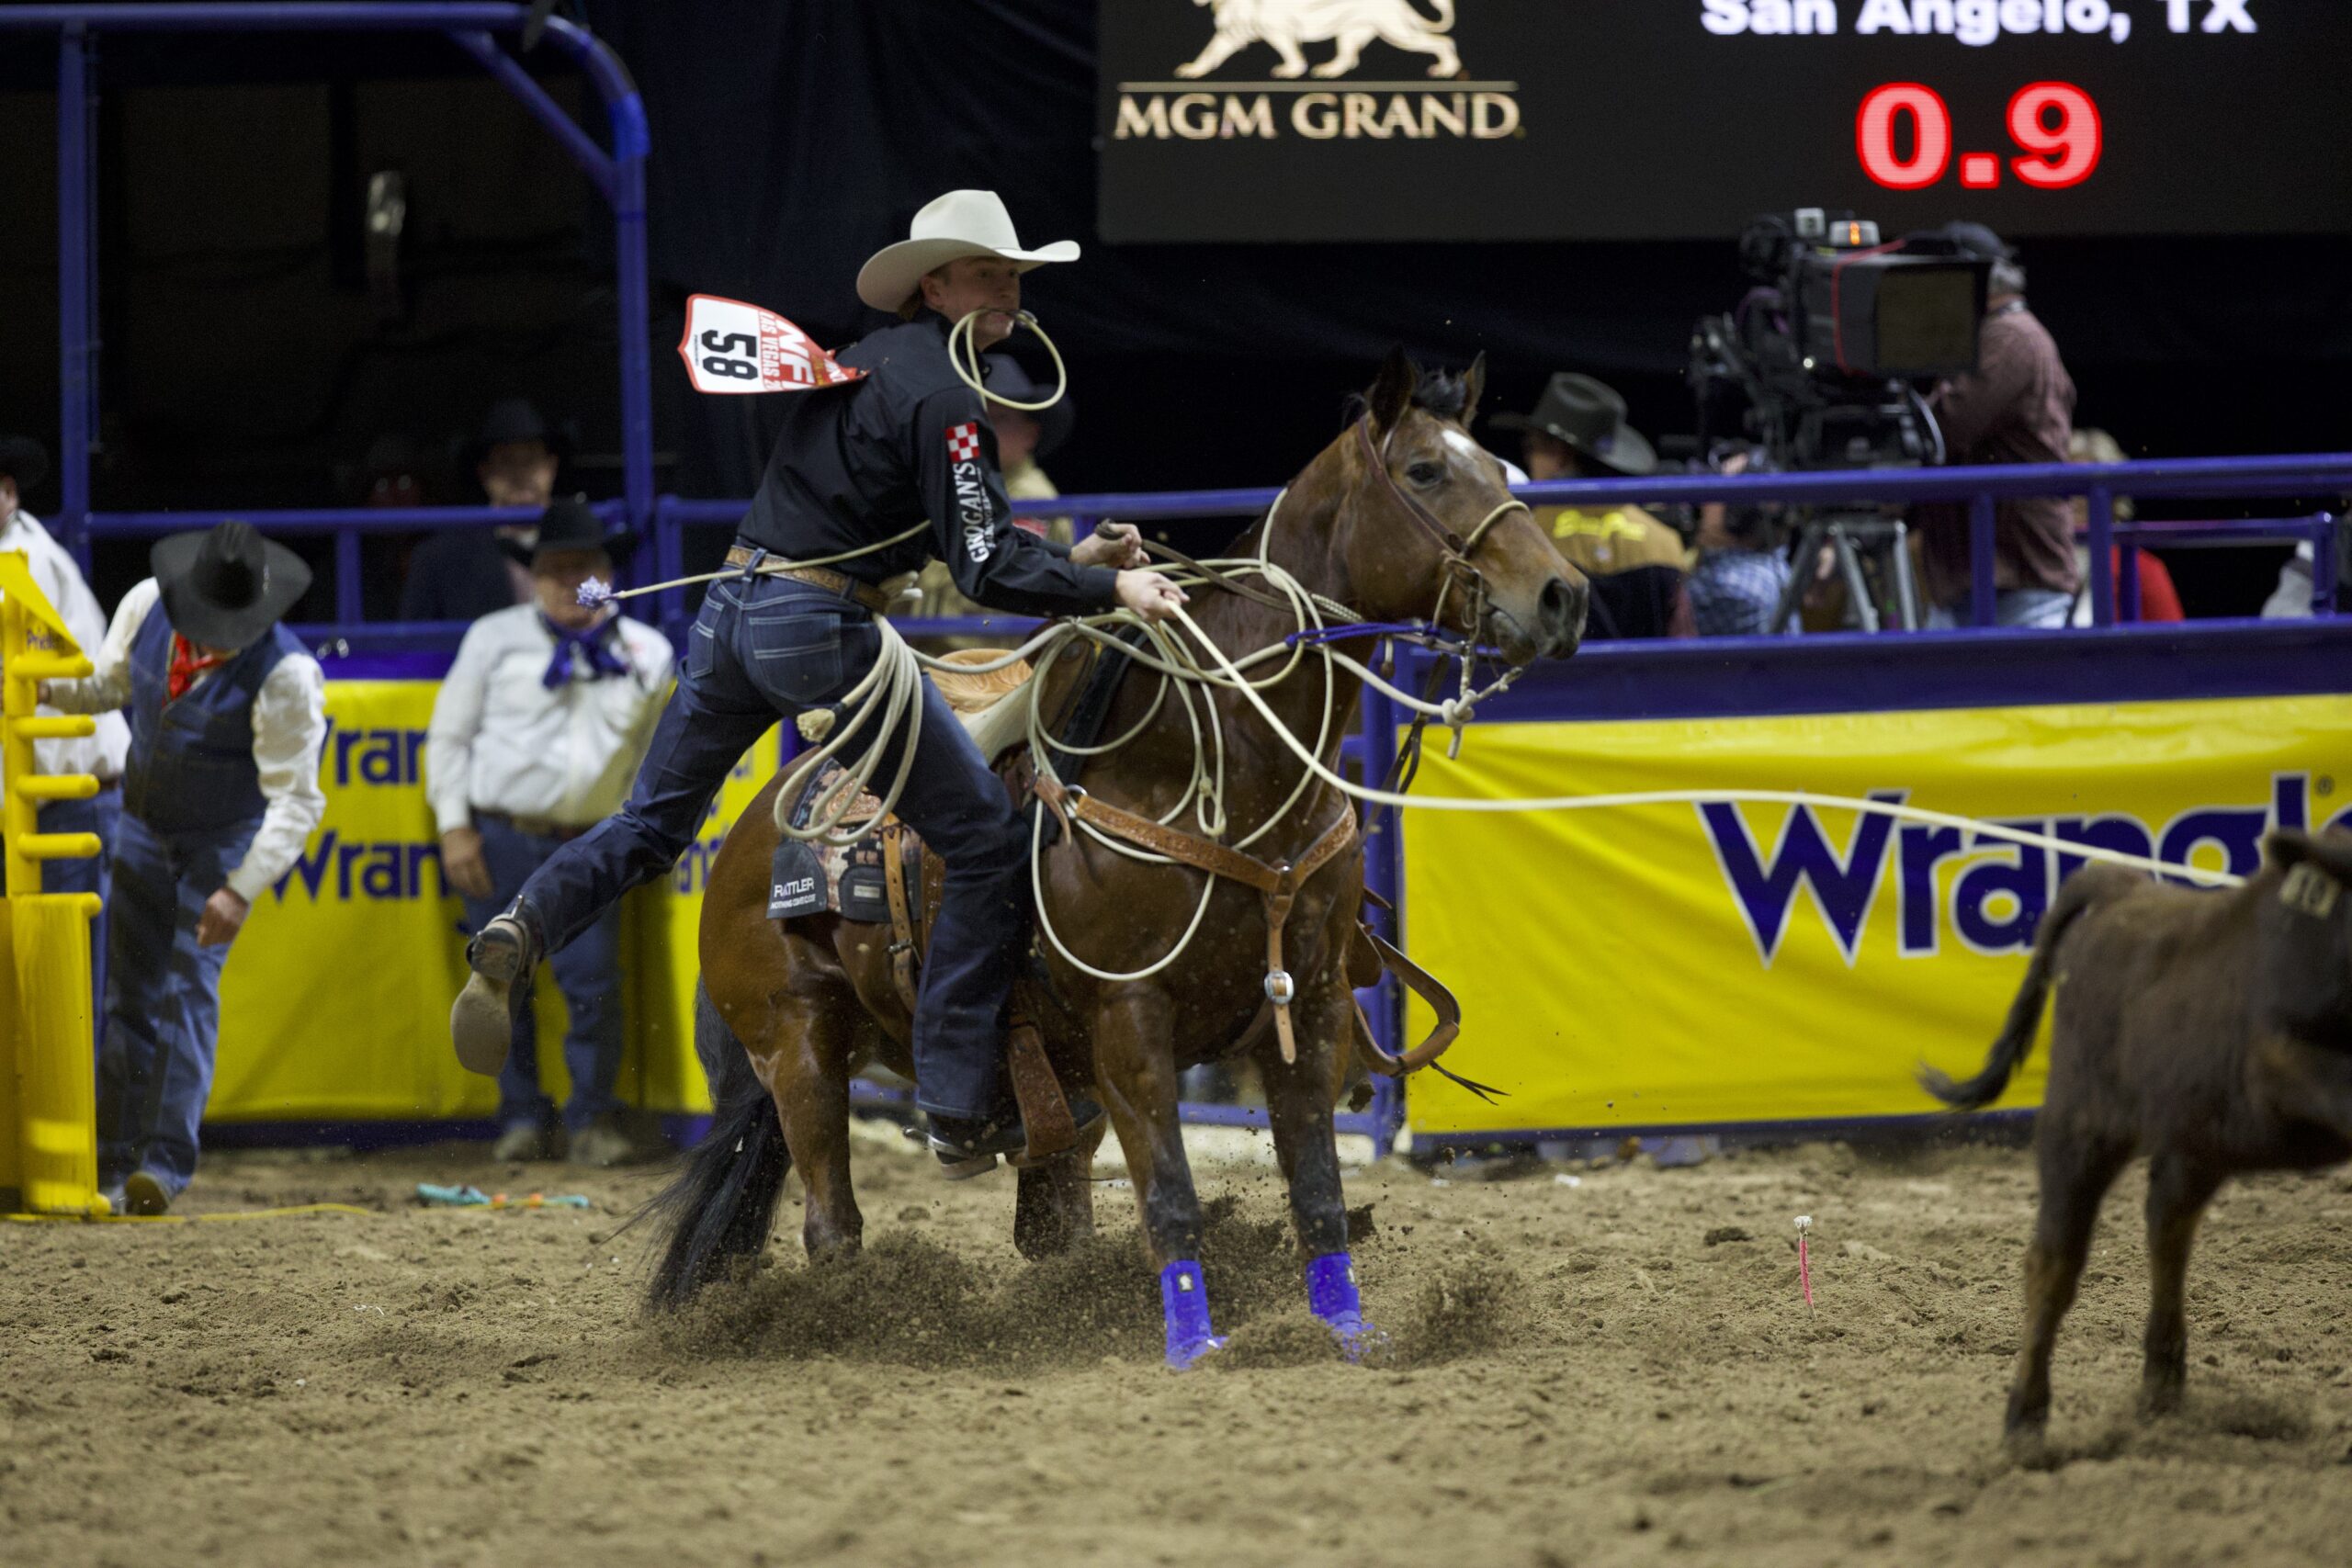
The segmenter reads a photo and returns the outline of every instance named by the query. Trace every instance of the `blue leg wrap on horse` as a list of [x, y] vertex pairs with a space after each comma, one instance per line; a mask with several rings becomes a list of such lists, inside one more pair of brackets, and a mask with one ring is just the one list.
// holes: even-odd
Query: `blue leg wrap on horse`
[[1166, 1359], [1170, 1369], [1185, 1370], [1209, 1351], [1221, 1348], [1227, 1342], [1211, 1332], [1203, 1270], [1196, 1260], [1178, 1260], [1168, 1265], [1161, 1272], [1160, 1280], [1167, 1340]]
[[1351, 1255], [1343, 1251], [1317, 1257], [1306, 1265], [1306, 1277], [1310, 1311], [1331, 1328], [1352, 1361], [1367, 1349], [1385, 1341], [1385, 1336], [1363, 1319], [1359, 1291], [1353, 1276]]

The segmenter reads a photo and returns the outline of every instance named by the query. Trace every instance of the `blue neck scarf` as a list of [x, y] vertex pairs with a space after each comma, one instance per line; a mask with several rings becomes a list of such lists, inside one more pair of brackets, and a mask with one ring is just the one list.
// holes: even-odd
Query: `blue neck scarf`
[[587, 665], [584, 678], [593, 681], [609, 676], [625, 677], [631, 673], [628, 665], [610, 646], [611, 636], [617, 624], [616, 618], [606, 618], [583, 631], [574, 632], [561, 626], [541, 613], [539, 617], [543, 626], [554, 639], [554, 651], [542, 679], [544, 687], [552, 691], [572, 680], [575, 654], [583, 655]]

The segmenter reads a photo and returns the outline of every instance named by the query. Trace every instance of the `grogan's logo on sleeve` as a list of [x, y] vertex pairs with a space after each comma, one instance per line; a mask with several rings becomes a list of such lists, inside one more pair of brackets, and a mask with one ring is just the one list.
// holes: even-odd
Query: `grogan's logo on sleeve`
[[947, 428], [945, 436], [965, 546], [971, 561], [984, 563], [992, 555], [994, 513], [978, 460], [980, 445], [978, 421], [967, 421]]
[[[1500, 140], [1522, 134], [1516, 82], [1469, 80], [1451, 34], [1455, 19], [1454, 0], [1193, 0], [1214, 9], [1215, 33], [1194, 59], [1174, 67], [1175, 82], [1120, 82], [1113, 133], [1115, 140], [1274, 140], [1288, 135], [1312, 140]], [[1352, 91], [1323, 90], [1313, 84], [1357, 73], [1367, 47], [1377, 41], [1397, 51], [1429, 57], [1428, 81], [1359, 81]], [[1280, 56], [1267, 81], [1213, 84], [1214, 89], [1186, 90], [1186, 85], [1261, 43]], [[1302, 46], [1333, 44], [1330, 57], [1310, 66]]]

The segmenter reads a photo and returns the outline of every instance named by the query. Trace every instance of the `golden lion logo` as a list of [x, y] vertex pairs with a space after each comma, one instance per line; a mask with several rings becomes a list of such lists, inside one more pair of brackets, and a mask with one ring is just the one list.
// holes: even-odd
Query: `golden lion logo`
[[1439, 14], [1433, 21], [1420, 14], [1410, 0], [1195, 0], [1195, 4], [1214, 6], [1216, 32], [1197, 58], [1175, 69], [1177, 77], [1201, 78], [1254, 42], [1265, 42], [1282, 57], [1272, 75], [1288, 80], [1309, 73], [1300, 44], [1336, 41], [1336, 53], [1311, 70], [1314, 76], [1328, 79], [1345, 75], [1359, 64], [1363, 49], [1376, 39], [1400, 50], [1433, 56], [1428, 74], [1438, 79], [1463, 74], [1456, 47], [1447, 36], [1455, 19], [1453, 0], [1431, 0]]

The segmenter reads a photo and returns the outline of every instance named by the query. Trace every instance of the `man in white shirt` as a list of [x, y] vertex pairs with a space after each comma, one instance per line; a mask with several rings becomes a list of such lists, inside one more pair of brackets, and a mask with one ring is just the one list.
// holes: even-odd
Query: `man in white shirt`
[[[620, 807], [666, 696], [674, 660], [671, 646], [655, 629], [605, 607], [582, 608], [577, 591], [589, 576], [610, 579], [612, 569], [600, 520], [583, 501], [566, 499], [545, 512], [531, 558], [535, 603], [491, 613], [470, 626], [436, 698], [425, 749], [427, 789], [439, 829], [444, 875], [465, 897], [469, 928], [478, 930], [513, 901], [526, 879], [561, 846]], [[564, 1055], [572, 1087], [560, 1122], [538, 1079], [535, 1018], [527, 1002], [517, 1010], [501, 1083], [500, 1134], [492, 1153], [501, 1161], [570, 1157], [583, 1163], [613, 1166], [655, 1151], [630, 1134], [616, 1090], [623, 1044], [617, 905], [548, 960], [569, 1015]]]
[[162, 1213], [192, 1179], [217, 1045], [220, 970], [254, 900], [288, 873], [325, 809], [316, 773], [325, 731], [323, 677], [317, 662], [277, 621], [307, 590], [311, 573], [294, 552], [263, 539], [249, 524], [234, 521], [160, 539], [150, 553], [153, 576], [133, 588], [119, 605], [89, 679], [44, 682], [44, 697], [64, 712], [128, 711], [130, 730], [116, 857], [106, 1022], [98, 1060], [99, 1179], [108, 1197], [131, 1213]]
[[[37, 829], [44, 834], [92, 832], [101, 840], [101, 854], [94, 859], [50, 861], [43, 867], [43, 890], [51, 893], [92, 892], [101, 897], [101, 911], [92, 928], [93, 1019], [102, 1018], [107, 935], [106, 907], [111, 900], [107, 874], [120, 807], [120, 780], [129, 741], [129, 729], [119, 714], [100, 715], [96, 732], [88, 738], [37, 740], [33, 743], [35, 773], [44, 775], [89, 774], [99, 780], [99, 793], [88, 799], [43, 802], [37, 808]], [[73, 558], [20, 503], [22, 491], [39, 484], [49, 468], [45, 449], [27, 437], [0, 436], [0, 552], [23, 552], [33, 579], [61, 615], [81, 648], [94, 658], [107, 633], [107, 618]], [[49, 635], [35, 627], [32, 645], [44, 647]]]

